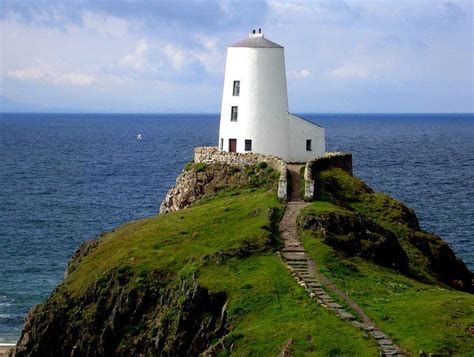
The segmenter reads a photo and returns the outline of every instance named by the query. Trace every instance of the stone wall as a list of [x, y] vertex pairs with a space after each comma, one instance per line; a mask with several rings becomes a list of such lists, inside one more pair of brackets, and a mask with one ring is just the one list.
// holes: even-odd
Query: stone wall
[[353, 174], [352, 167], [352, 154], [344, 152], [326, 152], [324, 155], [316, 157], [306, 163], [304, 176], [305, 182], [305, 193], [304, 198], [307, 200], [311, 200], [314, 198], [315, 184], [315, 177], [317, 172], [325, 169], [332, 168], [339, 168], [347, 172], [352, 175]]
[[231, 166], [243, 167], [256, 165], [261, 162], [266, 162], [271, 167], [278, 171], [280, 175], [278, 186], [278, 198], [285, 200], [287, 199], [287, 192], [288, 188], [287, 179], [287, 166], [284, 160], [278, 157], [256, 153], [236, 153], [220, 151], [215, 147], [197, 147], [194, 151], [194, 163], [214, 164], [219, 163]]

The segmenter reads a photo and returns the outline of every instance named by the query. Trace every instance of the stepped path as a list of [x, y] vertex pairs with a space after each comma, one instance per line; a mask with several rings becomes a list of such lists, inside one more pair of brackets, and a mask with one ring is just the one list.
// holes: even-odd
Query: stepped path
[[[300, 177], [300, 173], [301, 165], [288, 165], [288, 169], [291, 182], [292, 191], [279, 227], [281, 237], [284, 242], [284, 247], [281, 252], [282, 259], [286, 266], [291, 270], [293, 275], [300, 285], [307, 290], [311, 298], [315, 299], [320, 305], [333, 312], [342, 319], [345, 320], [369, 334], [375, 339], [378, 345], [382, 356], [406, 356], [398, 346], [393, 343], [389, 337], [379, 330], [359, 306], [347, 295], [331, 282], [322, 274], [318, 270], [313, 259], [308, 256], [298, 236], [297, 224], [296, 220], [300, 210], [309, 204], [302, 200], [300, 190], [301, 186]], [[345, 307], [334, 301], [328, 293], [340, 299], [348, 307]]]

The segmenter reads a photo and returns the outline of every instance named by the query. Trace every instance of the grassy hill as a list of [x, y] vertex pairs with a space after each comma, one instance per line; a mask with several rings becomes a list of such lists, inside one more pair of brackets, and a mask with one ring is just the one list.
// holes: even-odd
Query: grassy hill
[[[276, 253], [281, 246], [277, 226], [285, 205], [276, 199], [275, 189], [277, 176], [264, 164], [245, 170], [229, 170], [229, 175], [235, 175], [238, 179], [212, 184], [213, 190], [188, 208], [126, 224], [82, 246], [70, 262], [65, 280], [44, 303], [34, 308], [28, 316], [22, 336], [15, 352], [17, 356], [38, 355], [197, 355], [206, 351], [223, 355], [278, 355], [291, 338], [293, 355], [330, 356], [378, 356], [377, 346], [367, 335], [320, 306], [300, 287], [280, 261]], [[334, 180], [347, 183], [348, 187], [361, 184], [337, 172], [327, 172], [328, 187], [320, 186], [319, 199], [300, 215], [304, 245], [318, 264], [320, 270], [350, 294], [385, 331], [395, 338], [400, 345], [415, 354], [421, 349], [426, 352], [467, 354], [472, 344], [469, 327], [473, 324], [473, 296], [439, 284], [436, 275], [418, 260], [413, 263], [411, 253], [407, 255], [409, 269], [403, 273], [358, 256], [349, 257], [324, 242], [324, 237], [306, 223], [324, 213], [335, 211], [350, 215], [360, 211], [378, 220], [376, 207], [357, 206], [355, 199], [349, 206], [346, 199], [328, 188]], [[223, 167], [187, 167], [211, 178], [212, 171]], [[426, 278], [424, 283], [419, 282], [421, 276]]]
[[[388, 196], [371, 190], [361, 181], [338, 169], [324, 170], [317, 176], [318, 188], [318, 199], [302, 211], [299, 218], [305, 248], [315, 261], [319, 270], [360, 305], [382, 330], [390, 335], [400, 346], [415, 355], [422, 351], [442, 356], [472, 356], [474, 349], [474, 295], [453, 289], [444, 284], [452, 282], [443, 270], [450, 271], [461, 263], [445, 252], [448, 245], [438, 237], [420, 230], [414, 212]], [[371, 262], [360, 255], [371, 242], [362, 242], [360, 250], [354, 249], [349, 254], [337, 244], [325, 244], [328, 234], [305, 226], [309, 221], [328, 216], [349, 216], [359, 220], [364, 217], [387, 230], [395, 236], [408, 257], [408, 268], [402, 273], [395, 269]], [[354, 227], [348, 232], [339, 232], [331, 239], [346, 243], [354, 239]], [[419, 237], [423, 237], [425, 243], [420, 246]], [[466, 272], [461, 268], [459, 277]], [[462, 283], [455, 280], [455, 286]]]

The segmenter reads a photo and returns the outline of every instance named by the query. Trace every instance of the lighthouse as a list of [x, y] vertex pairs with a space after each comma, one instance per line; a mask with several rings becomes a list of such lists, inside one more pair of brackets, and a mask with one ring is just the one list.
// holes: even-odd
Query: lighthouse
[[324, 128], [288, 112], [288, 103], [284, 51], [283, 47], [267, 39], [260, 29], [251, 31], [249, 37], [228, 47], [226, 63], [219, 131], [219, 150], [229, 152], [252, 152], [280, 157], [288, 162], [304, 162], [325, 153], [325, 139]]

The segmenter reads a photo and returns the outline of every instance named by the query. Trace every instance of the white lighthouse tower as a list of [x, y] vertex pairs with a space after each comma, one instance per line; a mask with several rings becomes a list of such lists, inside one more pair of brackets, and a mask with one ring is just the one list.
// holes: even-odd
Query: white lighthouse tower
[[304, 162], [325, 152], [325, 141], [323, 128], [302, 118], [289, 113], [288, 105], [284, 52], [283, 47], [265, 38], [260, 29], [257, 33], [254, 29], [249, 37], [229, 47], [227, 53], [219, 135], [219, 150], [231, 152], [253, 152], [277, 156], [288, 162]]

